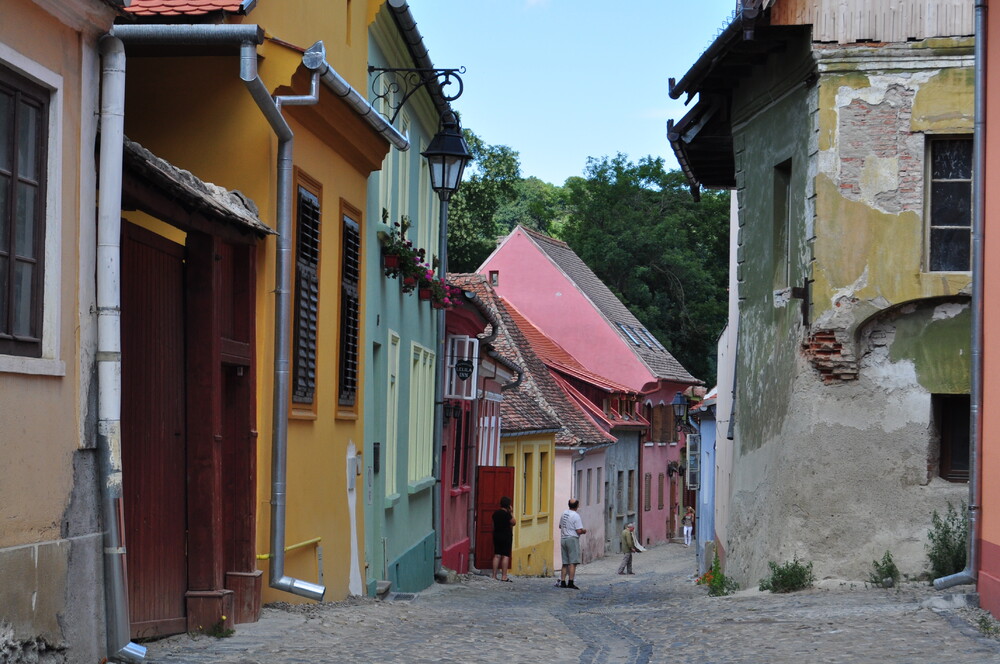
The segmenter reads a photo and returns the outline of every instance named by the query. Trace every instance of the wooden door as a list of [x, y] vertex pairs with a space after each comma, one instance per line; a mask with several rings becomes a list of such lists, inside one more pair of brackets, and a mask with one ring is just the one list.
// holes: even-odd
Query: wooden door
[[514, 490], [514, 467], [480, 466], [477, 468], [476, 489], [476, 503], [475, 510], [476, 522], [475, 567], [479, 569], [492, 569], [493, 550], [492, 525], [492, 515], [499, 507], [500, 498], [504, 496], [512, 497]]
[[125, 224], [122, 251], [122, 452], [126, 558], [132, 638], [186, 632], [185, 595], [187, 587], [186, 560], [186, 455], [184, 366], [183, 247], [130, 224]]

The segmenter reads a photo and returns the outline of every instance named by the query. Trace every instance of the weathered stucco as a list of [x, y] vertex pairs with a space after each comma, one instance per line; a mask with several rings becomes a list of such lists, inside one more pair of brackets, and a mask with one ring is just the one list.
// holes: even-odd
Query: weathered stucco
[[[766, 576], [768, 561], [811, 560], [819, 577], [866, 579], [872, 561], [889, 549], [903, 573], [916, 574], [926, 570], [925, 542], [932, 512], [965, 498], [968, 486], [936, 477], [937, 434], [933, 423], [932, 395], [969, 393], [969, 273], [926, 273], [924, 266], [925, 134], [969, 134], [972, 126], [972, 63], [967, 39], [878, 46], [791, 48], [762, 66], [734, 94], [733, 111], [739, 209], [737, 273], [740, 299], [736, 378], [735, 433], [728, 522], [720, 526], [728, 573], [747, 586]], [[788, 289], [775, 286], [775, 264], [787, 259], [774, 249], [780, 214], [775, 213], [778, 167], [789, 168]], [[817, 83], [801, 85], [802, 62], [816, 67]]]

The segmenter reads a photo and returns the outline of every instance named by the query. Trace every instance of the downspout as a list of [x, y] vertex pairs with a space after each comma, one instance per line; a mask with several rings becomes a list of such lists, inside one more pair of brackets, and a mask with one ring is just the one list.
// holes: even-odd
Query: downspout
[[276, 221], [277, 239], [275, 277], [275, 330], [271, 476], [272, 480], [269, 585], [273, 588], [318, 601], [323, 599], [325, 586], [294, 578], [285, 574], [286, 489], [290, 376], [290, 354], [289, 331], [292, 315], [290, 276], [292, 260], [291, 192], [293, 184], [293, 132], [281, 114], [281, 104], [305, 105], [318, 103], [318, 78], [314, 74], [311, 95], [272, 98], [257, 72], [257, 52], [255, 43], [245, 41], [241, 46], [240, 77], [278, 138], [276, 197]]
[[98, 444], [101, 454], [102, 515], [104, 523], [104, 573], [107, 653], [110, 660], [144, 662], [146, 648], [130, 641], [130, 625], [124, 563], [125, 548], [120, 527], [122, 523], [121, 405], [120, 250], [122, 176], [123, 168], [122, 159], [124, 135], [125, 59], [124, 46], [120, 40], [106, 35], [99, 42], [102, 61], [101, 84], [98, 215], [96, 294], [97, 312]]
[[209, 25], [123, 25], [114, 27], [111, 33], [127, 41], [146, 44], [227, 44], [240, 46], [240, 77], [278, 138], [276, 210], [277, 250], [276, 262], [275, 345], [271, 486], [271, 554], [269, 570], [270, 587], [314, 600], [322, 600], [326, 587], [284, 575], [287, 454], [287, 416], [289, 396], [289, 354], [288, 333], [291, 317], [291, 305], [289, 295], [289, 280], [291, 245], [291, 205], [293, 133], [281, 114], [280, 105], [309, 104], [318, 102], [318, 80], [313, 78], [311, 96], [272, 98], [257, 72], [257, 47], [263, 40], [263, 31], [256, 25]]
[[940, 591], [956, 585], [976, 583], [979, 567], [978, 527], [980, 504], [980, 480], [982, 385], [983, 307], [983, 245], [984, 217], [986, 76], [987, 12], [987, 0], [975, 0], [975, 43], [974, 86], [975, 110], [973, 144], [973, 185], [972, 278], [970, 424], [970, 467], [966, 566], [961, 572], [935, 579], [932, 585]]

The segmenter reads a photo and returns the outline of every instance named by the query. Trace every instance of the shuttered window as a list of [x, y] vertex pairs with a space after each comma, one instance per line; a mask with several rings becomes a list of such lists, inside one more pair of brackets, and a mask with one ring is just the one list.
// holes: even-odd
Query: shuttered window
[[360, 307], [359, 294], [360, 268], [360, 228], [358, 222], [346, 214], [343, 218], [341, 276], [340, 332], [339, 357], [339, 405], [354, 408], [356, 401], [359, 365], [359, 311]]
[[644, 477], [643, 498], [644, 511], [651, 511], [651, 492], [652, 473], [645, 473]]
[[297, 193], [296, 269], [292, 382], [292, 401], [296, 404], [315, 404], [319, 287], [320, 228], [321, 217], [319, 196], [299, 185]]
[[48, 92], [7, 69], [0, 66], [0, 353], [29, 357], [42, 356], [43, 264], [45, 237], [45, 171], [47, 159]]

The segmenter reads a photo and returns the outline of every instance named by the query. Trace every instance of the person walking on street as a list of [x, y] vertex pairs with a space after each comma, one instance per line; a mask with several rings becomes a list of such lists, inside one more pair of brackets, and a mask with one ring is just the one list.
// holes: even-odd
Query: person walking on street
[[692, 534], [695, 517], [695, 511], [693, 507], [688, 506], [682, 520], [684, 538], [685, 542], [685, 546], [690, 546], [692, 539]]
[[508, 573], [512, 552], [512, 531], [516, 521], [512, 515], [512, 499], [503, 495], [500, 500], [500, 508], [495, 511], [492, 516], [493, 524], [493, 539], [494, 549], [492, 578], [497, 579], [498, 568], [501, 573], [500, 581], [509, 582]]
[[634, 533], [634, 523], [628, 523], [623, 531], [621, 535], [621, 550], [624, 555], [622, 562], [618, 569], [618, 574], [625, 574], [632, 575], [633, 571], [632, 567], [633, 553], [638, 551], [635, 540]]
[[574, 582], [576, 567], [581, 562], [580, 545], [579, 540], [580, 536], [588, 531], [583, 526], [581, 517], [577, 512], [579, 501], [571, 498], [568, 502], [568, 508], [561, 516], [559, 523], [561, 538], [560, 545], [562, 564], [559, 587], [578, 589]]

